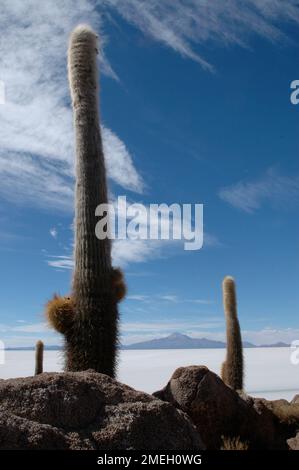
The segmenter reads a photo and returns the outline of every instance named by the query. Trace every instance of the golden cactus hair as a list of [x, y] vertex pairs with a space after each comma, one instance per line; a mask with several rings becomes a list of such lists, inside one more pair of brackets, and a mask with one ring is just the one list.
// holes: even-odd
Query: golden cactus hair
[[70, 297], [64, 297], [54, 294], [53, 298], [46, 304], [46, 317], [50, 326], [60, 333], [65, 334], [68, 329], [70, 329], [74, 320], [74, 310], [73, 303]]

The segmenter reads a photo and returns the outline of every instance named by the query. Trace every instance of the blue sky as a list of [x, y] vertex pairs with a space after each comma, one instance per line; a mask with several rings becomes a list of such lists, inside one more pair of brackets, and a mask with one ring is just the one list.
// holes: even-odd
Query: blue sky
[[[99, 34], [102, 41], [100, 99], [105, 153], [108, 169], [111, 196], [126, 195], [128, 200], [145, 203], [204, 203], [204, 249], [197, 251], [184, 251], [181, 245], [167, 242], [115, 242], [114, 263], [123, 267], [128, 285], [128, 298], [120, 305], [122, 341], [128, 343], [162, 336], [177, 331], [196, 337], [224, 339], [224, 325], [220, 284], [225, 275], [233, 275], [237, 283], [240, 321], [244, 338], [257, 344], [299, 339], [298, 302], [298, 197], [299, 193], [298, 142], [299, 107], [290, 103], [290, 82], [298, 78], [299, 46], [298, 42], [299, 12], [295, 1], [276, 2], [265, 0], [196, 2], [137, 0], [82, 1], [75, 11], [72, 2], [4, 1], [0, 22], [2, 32], [0, 78], [5, 84], [6, 102], [0, 106], [1, 123], [0, 136], [0, 217], [1, 283], [0, 336], [7, 346], [33, 345], [40, 337], [47, 344], [59, 344], [60, 338], [48, 329], [44, 322], [43, 306], [54, 292], [69, 293], [72, 259], [73, 142], [72, 119], [66, 72], [67, 37], [73, 27], [80, 22], [89, 22]], [[29, 7], [24, 20], [24, 5]]]

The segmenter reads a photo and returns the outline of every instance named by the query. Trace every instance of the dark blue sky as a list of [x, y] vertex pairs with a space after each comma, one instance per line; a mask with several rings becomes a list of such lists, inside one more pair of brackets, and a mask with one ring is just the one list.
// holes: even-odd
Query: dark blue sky
[[[290, 82], [299, 78], [298, 26], [284, 23], [276, 25], [289, 37], [273, 41], [252, 33], [248, 35], [246, 48], [234, 43], [228, 45], [210, 41], [192, 44], [192, 51], [206, 59], [214, 67], [213, 71], [205, 69], [195, 60], [184, 56], [141, 31], [112, 10], [110, 19], [102, 17], [102, 27], [106, 37], [105, 56], [118, 79], [102, 73], [100, 98], [102, 123], [123, 142], [133, 162], [131, 166], [143, 183], [138, 190], [129, 184], [120, 185], [118, 177], [113, 174], [109, 182], [111, 195], [126, 195], [129, 200], [144, 203], [204, 203], [204, 249], [189, 252], [167, 243], [134, 248], [133, 243], [120, 249], [117, 260], [123, 265], [128, 285], [128, 299], [120, 306], [122, 331], [126, 342], [161, 336], [177, 331], [195, 336], [224, 339], [224, 327], [221, 297], [221, 281], [226, 274], [234, 276], [237, 283], [240, 320], [245, 339], [258, 343], [297, 339], [299, 334], [298, 307], [298, 197], [299, 193], [298, 140], [299, 107], [290, 103]], [[63, 207], [62, 199], [70, 196], [61, 192], [58, 199], [46, 198], [47, 182], [44, 172], [24, 181], [18, 177], [28, 173], [28, 161], [18, 164], [18, 170], [5, 169], [5, 158], [0, 164], [3, 189], [0, 193], [1, 301], [1, 337], [9, 345], [31, 344], [39, 337], [49, 344], [57, 344], [59, 339], [44, 327], [43, 306], [54, 292], [68, 293], [71, 278], [70, 257], [72, 249], [72, 205]], [[12, 149], [3, 144], [10, 163], [22, 153], [22, 149]], [[25, 152], [34, 163], [44, 151], [35, 152], [33, 146]], [[72, 189], [73, 182], [71, 172], [58, 182]], [[69, 101], [66, 90], [59, 98], [64, 97], [63, 108], [69, 115]], [[63, 127], [66, 118], [57, 114], [54, 124]], [[10, 111], [10, 125], [15, 126], [16, 108]], [[46, 118], [42, 106], [36, 123]], [[63, 51], [65, 44], [63, 38], [55, 46]], [[43, 172], [50, 159], [46, 154], [42, 164]], [[63, 159], [54, 165], [58, 174]], [[0, 106], [2, 114], [9, 104]], [[37, 127], [34, 136], [39, 139]], [[34, 36], [34, 21], [31, 27]], [[22, 84], [22, 69], [19, 80]]]

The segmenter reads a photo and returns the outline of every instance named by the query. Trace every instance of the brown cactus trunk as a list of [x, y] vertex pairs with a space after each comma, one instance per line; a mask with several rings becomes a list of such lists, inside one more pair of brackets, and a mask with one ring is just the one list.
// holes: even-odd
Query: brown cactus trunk
[[222, 380], [233, 389], [240, 390], [243, 388], [243, 354], [241, 334], [237, 313], [237, 303], [236, 298], [235, 283], [233, 278], [228, 276], [224, 278], [223, 285], [223, 299], [226, 322], [227, 348], [226, 359], [222, 366]]
[[35, 375], [37, 375], [43, 373], [43, 358], [44, 346], [43, 342], [39, 340], [38, 342], [37, 340], [35, 351]]
[[95, 227], [96, 223], [95, 212], [97, 206], [102, 203], [107, 203], [107, 190], [105, 166], [99, 122], [98, 101], [97, 38], [94, 32], [88, 26], [78, 26], [71, 35], [68, 57], [69, 78], [74, 116], [74, 124], [76, 136], [76, 179], [75, 202], [75, 263], [72, 292], [72, 297], [74, 304], [74, 326], [66, 335], [67, 369], [77, 371], [91, 368], [97, 371], [113, 376], [115, 368], [117, 335], [117, 303], [111, 288], [111, 243], [109, 239], [99, 240], [95, 234]]

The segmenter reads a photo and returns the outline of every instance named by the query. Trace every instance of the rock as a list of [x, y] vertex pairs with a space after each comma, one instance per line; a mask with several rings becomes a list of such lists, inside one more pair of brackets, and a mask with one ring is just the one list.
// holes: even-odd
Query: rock
[[0, 450], [7, 449], [19, 450], [30, 449], [63, 449], [65, 445], [65, 439], [63, 433], [56, 428], [24, 419], [7, 412], [1, 412], [0, 417]]
[[0, 381], [0, 449], [109, 449], [188, 450], [196, 450], [204, 448], [198, 432], [185, 414], [168, 403], [119, 383], [110, 377], [89, 370], [84, 372], [46, 373], [33, 377], [4, 380]]
[[287, 442], [289, 446], [290, 450], [299, 450], [299, 432], [298, 432], [295, 437], [288, 439]]
[[256, 405], [258, 400], [263, 402], [263, 404], [272, 413], [275, 418], [276, 426], [279, 431], [281, 436], [286, 440], [291, 437], [295, 435], [299, 427], [299, 402], [289, 402], [283, 399], [275, 400], [271, 401], [263, 399], [254, 399]]
[[242, 393], [238, 393], [225, 385], [219, 377], [204, 366], [191, 366], [177, 369], [164, 389], [153, 394], [155, 396], [170, 403], [187, 413], [198, 429], [199, 433], [208, 449], [217, 449], [221, 448], [222, 437], [238, 437], [244, 442], [248, 441], [250, 449], [287, 449], [286, 440], [280, 436], [275, 417], [262, 400], [255, 400]]
[[292, 400], [291, 403], [294, 404], [299, 403], [299, 394], [296, 394]]

